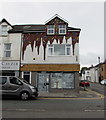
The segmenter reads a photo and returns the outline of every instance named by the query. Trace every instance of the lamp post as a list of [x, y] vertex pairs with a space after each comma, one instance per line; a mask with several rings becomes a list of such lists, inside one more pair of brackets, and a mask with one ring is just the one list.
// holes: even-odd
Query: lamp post
[[100, 67], [100, 57], [98, 57], [99, 67], [98, 65], [99, 74], [98, 78], [99, 76], [99, 84], [101, 79]]
[[98, 57], [99, 65], [100, 63], [100, 57]]

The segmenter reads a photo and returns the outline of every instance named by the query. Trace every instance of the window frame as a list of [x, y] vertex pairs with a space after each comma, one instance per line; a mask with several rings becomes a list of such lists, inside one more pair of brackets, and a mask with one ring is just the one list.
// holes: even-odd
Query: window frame
[[[66, 26], [67, 25], [58, 25], [59, 33], [60, 34], [66, 34]], [[63, 30], [61, 31], [65, 30], [65, 32], [64, 33], [60, 31]], [[64, 28], [63, 26], [64, 26], [65, 26]]]
[[[11, 43], [4, 43], [4, 57], [6, 58], [10, 58], [11, 56]], [[10, 45], [10, 48], [9, 49], [5, 48], [8, 46], [5, 45]], [[10, 55], [8, 57], [7, 52], [10, 52]]]
[[[71, 56], [71, 44], [61, 44], [63, 45], [65, 45], [65, 49], [64, 53], [66, 54], [62, 55], [56, 55], [54, 49], [54, 46], [56, 45], [60, 45], [60, 44], [49, 44], [48, 47], [48, 56], [67, 56]], [[67, 49], [69, 49], [70, 47], [70, 54], [68, 55], [67, 53]], [[52, 49], [52, 51], [53, 49], [52, 54], [50, 54], [49, 49]], [[51, 45], [52, 45], [52, 46], [51, 47]], [[67, 46], [68, 45], [70, 46]]]
[[[47, 33], [48, 35], [52, 35], [55, 34], [55, 25], [48, 25], [47, 28]], [[51, 31], [49, 30], [54, 31], [52, 33], [48, 31]], [[52, 27], [50, 29], [50, 26], [54, 26]]]
[[[9, 77], [9, 83], [13, 85], [18, 85], [19, 86], [23, 85], [23, 84], [20, 79], [17, 78], [13, 76], [13, 77]], [[17, 83], [12, 83], [11, 80], [11, 78], [15, 79], [14, 78], [17, 80], [18, 80], [18, 82], [14, 80], [15, 82]], [[19, 84], [20, 83], [22, 84]]]
[[[50, 78], [51, 76], [51, 88], [54, 89], [74, 89], [75, 87], [75, 74], [71, 72], [70, 73], [68, 72], [55, 72], [53, 73], [52, 71]], [[65, 76], [69, 76], [67, 78], [68, 78], [67, 81]]]
[[[2, 35], [7, 35], [8, 31], [7, 33], [7, 25], [3, 25], [1, 26], [2, 28]], [[4, 28], [5, 28], [5, 29], [4, 30]]]

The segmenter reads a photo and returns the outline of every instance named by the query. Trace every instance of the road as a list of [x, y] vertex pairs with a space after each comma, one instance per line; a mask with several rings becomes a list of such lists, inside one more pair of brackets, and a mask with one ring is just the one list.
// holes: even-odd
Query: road
[[[70, 98], [66, 99], [58, 98], [40, 98], [31, 100], [25, 101], [23, 101], [15, 99], [11, 99], [5, 100], [5, 98], [2, 102], [2, 114], [3, 118], [104, 118], [104, 113], [106, 110], [104, 107], [104, 99], [102, 98], [98, 99], [84, 98], [86, 99], [78, 98]], [[88, 89], [94, 89], [95, 87], [95, 91], [96, 91], [102, 94], [104, 93], [103, 90], [103, 86], [99, 86], [98, 84], [92, 84], [90, 88]]]
[[50, 99], [46, 99], [40, 98], [41, 99], [25, 101], [17, 100], [3, 100], [3, 106], [2, 110], [3, 118], [96, 118], [103, 118], [104, 116], [104, 100], [102, 99], [76, 99], [78, 98], [70, 99], [53, 99], [55, 98]]
[[102, 84], [94, 83], [90, 83], [90, 88], [88, 89], [90, 89], [97, 92], [106, 96], [106, 86], [100, 85]]

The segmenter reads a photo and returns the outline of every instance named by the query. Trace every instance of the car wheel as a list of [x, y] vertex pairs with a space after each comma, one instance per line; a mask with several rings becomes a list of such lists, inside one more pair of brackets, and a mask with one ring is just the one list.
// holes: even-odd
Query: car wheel
[[25, 91], [26, 92], [22, 92], [20, 96], [21, 100], [28, 100], [29, 98], [29, 93]]

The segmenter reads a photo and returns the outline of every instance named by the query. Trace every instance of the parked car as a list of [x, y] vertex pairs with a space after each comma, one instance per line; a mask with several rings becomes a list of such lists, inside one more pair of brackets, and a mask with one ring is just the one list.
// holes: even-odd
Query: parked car
[[101, 81], [100, 84], [102, 85], [106, 85], [106, 79], [105, 79]]
[[23, 100], [26, 100], [32, 97], [37, 97], [38, 96], [38, 92], [37, 88], [28, 83], [27, 81], [23, 80], [20, 78], [13, 76], [0, 76], [0, 88], [3, 88], [0, 90], [0, 94], [8, 96], [17, 96]]
[[85, 80], [81, 80], [79, 84], [80, 86], [85, 87], [83, 86], [88, 87], [90, 86], [90, 85], [89, 81]]

